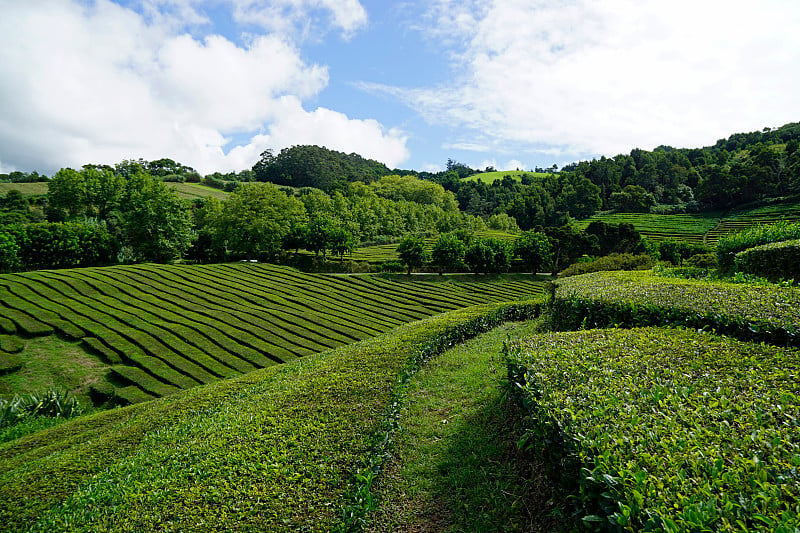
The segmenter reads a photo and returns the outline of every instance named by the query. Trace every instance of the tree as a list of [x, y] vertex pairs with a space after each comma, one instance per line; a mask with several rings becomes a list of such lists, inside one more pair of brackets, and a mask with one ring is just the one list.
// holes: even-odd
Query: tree
[[85, 214], [88, 202], [88, 185], [85, 177], [82, 173], [70, 168], [65, 168], [58, 171], [49, 182], [47, 198], [49, 213], [48, 218], [57, 220], [76, 217]]
[[412, 269], [421, 267], [425, 262], [429, 260], [429, 255], [426, 249], [424, 240], [420, 237], [409, 235], [402, 240], [398, 245], [397, 250], [401, 262], [407, 266], [407, 274], [410, 276]]
[[282, 245], [285, 250], [294, 250], [295, 255], [299, 254], [299, 249], [305, 246], [308, 240], [309, 232], [309, 228], [307, 224], [303, 223], [293, 223], [290, 227], [287, 233], [284, 235]]
[[641, 212], [646, 213], [650, 211], [650, 208], [656, 205], [656, 201], [654, 196], [646, 191], [643, 187], [636, 185], [627, 185], [622, 191], [611, 195], [610, 202], [612, 207], [618, 211], [623, 212]]
[[192, 237], [192, 217], [187, 203], [178, 197], [176, 192], [148, 174], [140, 172], [128, 178], [128, 191], [122, 203], [122, 215], [125, 244], [132, 250], [134, 259], [162, 263], [182, 256], [190, 246]]
[[507, 242], [491, 238], [486, 240], [486, 244], [491, 254], [491, 262], [488, 270], [494, 273], [507, 272], [510, 267], [513, 255], [511, 247]]
[[313, 252], [317, 255], [321, 254], [324, 262], [326, 259], [327, 252], [331, 247], [333, 237], [336, 227], [330, 217], [324, 214], [320, 214], [313, 217], [308, 227], [305, 248]]
[[452, 271], [460, 269], [463, 265], [466, 251], [466, 244], [453, 233], [440, 234], [432, 250], [432, 263], [438, 267], [440, 275], [446, 270]]
[[332, 253], [339, 256], [341, 262], [343, 260], [343, 256], [347, 253], [351, 254], [357, 244], [357, 242], [351, 233], [342, 227], [335, 227], [329, 236], [329, 247]]
[[514, 247], [515, 252], [529, 269], [534, 274], [547, 265], [551, 263], [553, 254], [552, 245], [545, 234], [531, 230], [523, 233], [516, 241]]
[[251, 258], [260, 256], [272, 257], [280, 250], [284, 237], [292, 226], [304, 223], [307, 219], [305, 208], [300, 200], [287, 194], [271, 184], [251, 182], [242, 184], [223, 204], [217, 225], [217, 231], [225, 243], [229, 252], [235, 256]]
[[17, 245], [16, 240], [12, 234], [0, 231], [0, 272], [9, 272], [13, 271], [19, 267], [19, 255], [20, 247]]
[[488, 273], [492, 268], [494, 260], [493, 250], [489, 247], [484, 239], [474, 238], [467, 248], [465, 255], [465, 262], [471, 271], [476, 274], [483, 273]]
[[583, 255], [590, 255], [596, 253], [599, 248], [597, 237], [593, 235], [590, 235], [574, 226], [570, 225], [565, 225], [558, 227], [551, 227], [545, 228], [545, 232], [553, 248], [552, 274], [557, 275], [561, 268], [572, 263], [579, 257]]

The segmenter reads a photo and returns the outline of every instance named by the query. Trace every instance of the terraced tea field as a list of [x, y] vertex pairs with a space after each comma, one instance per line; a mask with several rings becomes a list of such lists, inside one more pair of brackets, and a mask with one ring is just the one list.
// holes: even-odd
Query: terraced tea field
[[262, 264], [222, 264], [201, 266], [134, 265], [0, 275], [0, 332], [8, 341], [53, 335], [79, 341], [86, 350], [97, 355], [109, 366], [109, 377], [117, 397], [128, 402], [142, 401], [294, 359], [378, 335], [397, 326], [445, 311], [481, 303], [511, 300], [544, 292], [542, 283], [510, 277], [509, 281], [437, 281], [395, 280], [372, 275], [333, 276], [305, 274], [289, 268]]
[[709, 244], [715, 244], [722, 235], [738, 232], [757, 224], [769, 224], [784, 220], [792, 222], [800, 221], [800, 202], [791, 202], [770, 205], [749, 209], [741, 209], [732, 211], [723, 218], [720, 223], [707, 233], [705, 241]]
[[598, 215], [593, 216], [578, 223], [580, 227], [585, 228], [591, 222], [596, 220], [610, 224], [631, 223], [643, 236], [655, 240], [671, 238], [699, 244], [704, 242], [705, 234], [719, 224], [721, 213], [717, 212], [704, 213], [665, 215], [642, 213], [618, 213]]

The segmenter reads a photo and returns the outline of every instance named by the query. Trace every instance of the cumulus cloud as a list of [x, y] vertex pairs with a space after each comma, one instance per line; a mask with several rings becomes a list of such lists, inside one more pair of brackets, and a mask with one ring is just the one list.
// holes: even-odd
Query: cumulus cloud
[[[63, 166], [79, 166], [86, 163], [114, 163], [126, 158], [172, 158], [205, 172], [248, 169], [264, 149], [326, 141], [330, 147], [346, 148], [394, 165], [408, 158], [403, 132], [385, 129], [374, 120], [353, 120], [344, 115], [322, 108], [306, 111], [301, 102], [314, 97], [329, 84], [326, 66], [306, 63], [290, 39], [275, 33], [254, 36], [241, 46], [215, 34], [197, 38], [175, 31], [177, 17], [196, 24], [203, 21], [190, 0], [150, 0], [152, 14], [141, 14], [108, 1], [38, 0], [34, 2], [0, 1], [0, 30], [7, 45], [0, 48], [0, 169], [36, 170], [51, 172]], [[336, 24], [348, 32], [357, 27], [357, 17], [348, 14], [358, 2], [342, 2], [343, 7], [331, 8]], [[326, 7], [334, 2], [305, 0], [285, 1], [286, 5]], [[229, 148], [234, 135], [252, 137], [246, 145]], [[158, 22], [166, 3], [171, 5], [169, 23]]]
[[659, 144], [690, 146], [708, 144], [737, 131], [750, 131], [793, 121], [800, 115], [800, 31], [800, 10], [793, 1], [775, 0], [753, 3], [742, 0], [710, 1], [674, 0], [667, 5], [657, 0], [506, 0], [502, 1], [472, 0], [460, 5], [452, 0], [438, 0], [425, 19], [437, 25], [427, 30], [451, 48], [455, 82], [443, 86], [415, 88], [368, 86], [363, 88], [392, 94], [423, 114], [429, 121], [491, 135], [499, 144], [523, 147], [528, 153], [575, 154], [617, 154], [635, 147], [652, 148]]

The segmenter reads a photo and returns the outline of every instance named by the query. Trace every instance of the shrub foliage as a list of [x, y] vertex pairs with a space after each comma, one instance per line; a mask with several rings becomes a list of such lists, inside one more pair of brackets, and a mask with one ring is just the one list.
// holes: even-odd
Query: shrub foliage
[[750, 248], [735, 254], [735, 271], [759, 276], [775, 281], [782, 279], [800, 280], [800, 239], [780, 242]]

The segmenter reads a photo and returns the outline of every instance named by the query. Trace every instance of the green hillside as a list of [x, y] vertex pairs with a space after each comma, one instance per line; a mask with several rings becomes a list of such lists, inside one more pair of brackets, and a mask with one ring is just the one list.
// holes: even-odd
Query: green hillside
[[510, 318], [530, 316], [539, 307], [487, 305], [455, 311], [400, 327], [380, 337], [151, 401], [87, 416], [0, 446], [0, 528], [6, 531], [295, 531], [328, 531], [345, 522], [341, 531], [349, 531], [363, 513], [359, 497], [364, 480], [371, 480], [385, 455], [400, 388], [421, 362], [450, 346]]
[[28, 183], [0, 183], [0, 195], [4, 195], [12, 190], [17, 190], [24, 196], [30, 196], [45, 195], [48, 191], [48, 187], [46, 182], [32, 182]]
[[204, 198], [212, 196], [222, 200], [228, 197], [230, 193], [224, 191], [219, 189], [196, 183], [188, 183], [168, 182], [168, 185], [177, 191], [179, 197], [190, 200], [198, 198]]
[[[83, 395], [112, 395], [124, 402], [138, 402], [280, 363], [378, 335], [401, 324], [449, 310], [486, 302], [513, 299], [543, 292], [540, 282], [512, 279], [505, 281], [387, 279], [374, 275], [334, 276], [305, 274], [289, 268], [261, 264], [239, 263], [201, 266], [168, 266], [144, 265], [41, 271], [0, 276], [0, 335], [22, 349], [14, 356], [23, 360], [43, 349], [38, 339], [61, 338], [72, 342], [72, 351], [94, 353], [107, 367], [107, 380], [97, 380], [95, 375], [78, 386]], [[25, 366], [0, 377], [0, 393], [26, 392], [16, 374], [27, 375], [34, 371]], [[56, 378], [50, 383], [40, 375], [40, 385], [75, 385]], [[44, 352], [62, 349], [58, 343], [45, 343]]]
[[497, 180], [503, 179], [505, 176], [509, 176], [517, 182], [521, 182], [523, 176], [535, 177], [538, 178], [550, 176], [553, 174], [548, 173], [521, 171], [493, 171], [474, 174], [462, 179], [462, 181], [479, 181], [488, 184], [490, 184]]
[[756, 207], [746, 207], [725, 211], [720, 211], [667, 215], [644, 213], [612, 213], [598, 214], [578, 222], [578, 226], [584, 228], [593, 221], [601, 221], [608, 224], [631, 223], [645, 237], [656, 240], [671, 238], [701, 244], [715, 245], [721, 235], [734, 233], [758, 224], [769, 224], [784, 220], [793, 222], [800, 221], [800, 200], [789, 200], [779, 201]]

